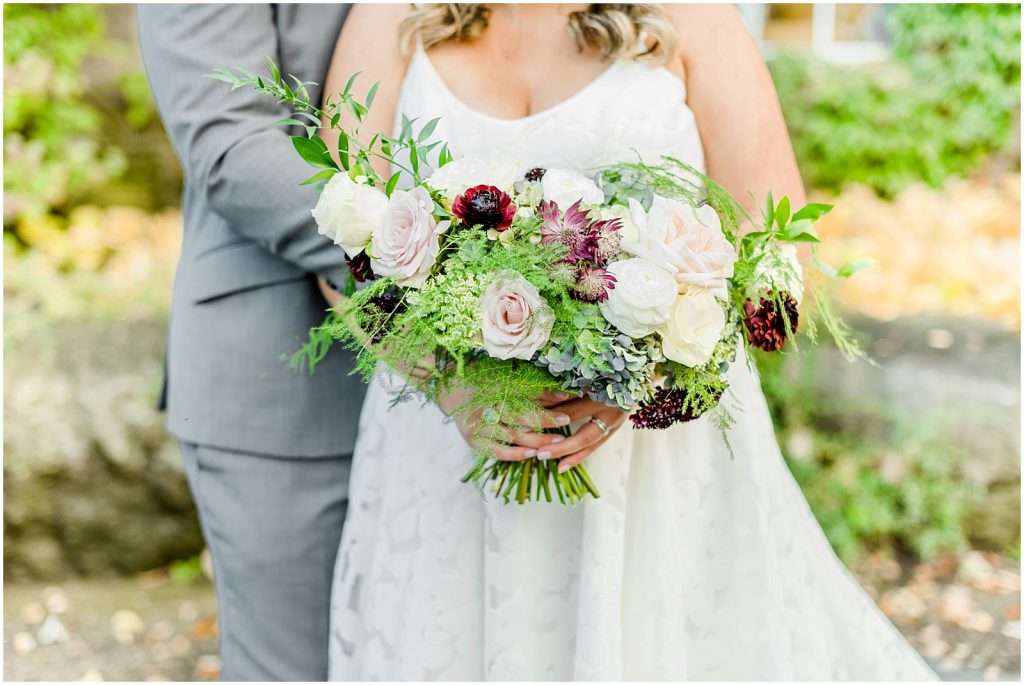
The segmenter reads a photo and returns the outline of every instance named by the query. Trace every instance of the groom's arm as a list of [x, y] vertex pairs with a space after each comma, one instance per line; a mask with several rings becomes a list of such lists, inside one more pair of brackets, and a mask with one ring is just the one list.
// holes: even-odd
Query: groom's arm
[[240, 233], [299, 268], [336, 280], [344, 266], [343, 252], [317, 231], [310, 212], [318, 197], [314, 188], [299, 184], [315, 172], [295, 154], [287, 129], [273, 123], [290, 115], [287, 108], [249, 88], [230, 91], [228, 84], [202, 76], [219, 67], [242, 66], [258, 72], [265, 69], [264, 57], [278, 58], [278, 36], [270, 5], [228, 4], [169, 5], [147, 4], [137, 6], [140, 43], [149, 81], [164, 125], [182, 164], [189, 184], [204, 191], [209, 207]]

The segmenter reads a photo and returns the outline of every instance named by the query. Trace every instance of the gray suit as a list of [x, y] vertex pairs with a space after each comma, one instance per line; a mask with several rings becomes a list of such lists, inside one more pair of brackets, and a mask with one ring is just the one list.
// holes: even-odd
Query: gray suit
[[326, 647], [331, 567], [344, 518], [350, 461], [364, 388], [350, 373], [352, 357], [334, 349], [313, 375], [295, 373], [280, 358], [296, 350], [310, 327], [322, 322], [326, 306], [315, 285], [316, 273], [338, 282], [345, 268], [342, 251], [317, 233], [310, 214], [317, 192], [299, 183], [314, 172], [293, 151], [286, 129], [273, 124], [290, 113], [267, 96], [201, 77], [216, 67], [241, 66], [264, 72], [263, 58], [270, 55], [285, 73], [322, 84], [348, 5], [146, 5], [138, 6], [140, 42], [149, 79], [163, 122], [185, 171], [183, 246], [175, 281], [167, 357], [166, 400], [169, 430], [182, 441], [183, 455], [215, 567], [220, 608], [223, 674], [226, 679], [318, 680], [326, 676]]

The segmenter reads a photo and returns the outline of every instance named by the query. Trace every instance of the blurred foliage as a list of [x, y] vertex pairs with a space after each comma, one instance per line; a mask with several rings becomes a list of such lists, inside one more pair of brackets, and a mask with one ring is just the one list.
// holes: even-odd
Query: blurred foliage
[[967, 517], [982, 495], [981, 487], [963, 478], [958, 466], [971, 456], [952, 446], [948, 439], [948, 424], [937, 417], [930, 421], [900, 416], [885, 407], [864, 406], [823, 396], [814, 389], [814, 357], [800, 357], [798, 380], [785, 373], [786, 355], [762, 354], [757, 358], [762, 384], [786, 460], [835, 551], [849, 564], [872, 550], [895, 547], [929, 560], [942, 551], [960, 551], [968, 546]]
[[133, 39], [121, 35], [133, 30], [133, 11], [130, 6], [108, 7], [95, 4], [4, 4], [4, 228], [21, 236], [20, 222], [49, 214], [65, 215], [80, 203], [127, 204], [154, 210], [177, 201], [179, 170], [159, 123]]
[[836, 200], [835, 209], [822, 220], [817, 228], [823, 240], [819, 253], [826, 263], [839, 263], [868, 254], [879, 261], [870, 271], [834, 284], [843, 309], [882, 320], [908, 315], [945, 314], [983, 318], [1015, 331], [1020, 329], [1020, 173], [1008, 173], [998, 177], [973, 180], [950, 179], [938, 190], [916, 182], [888, 201], [880, 199], [873, 191], [862, 186], [849, 186]]
[[917, 180], [937, 187], [950, 175], [968, 176], [989, 154], [1013, 147], [1014, 120], [1020, 105], [1020, 4], [905, 4], [888, 6], [887, 27], [892, 37], [894, 61], [855, 67], [836, 66], [813, 57], [791, 54], [775, 57], [770, 66], [802, 170], [810, 186], [836, 192], [849, 182], [865, 184], [887, 198]]
[[88, 192], [125, 171], [126, 161], [122, 151], [97, 141], [102, 121], [101, 113], [84, 99], [89, 85], [82, 69], [86, 58], [103, 47], [103, 18], [96, 6], [71, 4], [52, 6], [4, 4], [4, 158], [5, 224], [15, 216], [41, 214], [52, 208], [83, 199]]
[[23, 238], [32, 248], [26, 250], [12, 234], [4, 233], [5, 338], [22, 335], [24, 327], [38, 326], [41, 319], [53, 323], [78, 319], [109, 320], [165, 315], [169, 305], [172, 280], [179, 249], [181, 218], [178, 209], [166, 209], [154, 214], [132, 207], [101, 208], [93, 205], [83, 205], [71, 210], [67, 218], [50, 214], [22, 218], [20, 228]]

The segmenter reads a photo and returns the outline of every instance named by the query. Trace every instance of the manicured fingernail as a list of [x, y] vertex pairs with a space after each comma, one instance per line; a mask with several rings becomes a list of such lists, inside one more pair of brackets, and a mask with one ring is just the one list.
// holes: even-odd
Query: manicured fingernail
[[545, 451], [541, 451], [537, 454], [537, 458], [543, 460], [552, 458], [552, 453], [547, 450], [543, 450]]
[[528, 449], [524, 451], [524, 456], [528, 458], [533, 457], [537, 455], [537, 450], [535, 449]]
[[550, 442], [552, 444], [556, 444], [561, 442], [565, 440], [565, 437], [561, 436], [553, 436]]
[[557, 392], [553, 394], [555, 398], [561, 400], [567, 399], [571, 396], [569, 394], [561, 392]]
[[558, 473], [564, 473], [574, 467], [573, 465], [564, 461], [559, 464], [558, 469]]
[[556, 421], [559, 426], [566, 426], [570, 424], [571, 420], [569, 416], [562, 414], [558, 414], [556, 417]]

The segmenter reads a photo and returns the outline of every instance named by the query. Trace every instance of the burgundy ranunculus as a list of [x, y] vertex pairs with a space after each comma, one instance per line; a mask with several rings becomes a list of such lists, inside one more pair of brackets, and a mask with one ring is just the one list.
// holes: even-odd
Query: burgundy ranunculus
[[346, 263], [349, 270], [356, 282], [363, 282], [374, 279], [376, 276], [373, 272], [370, 263], [370, 259], [365, 250], [364, 250], [353, 258], [346, 257]]
[[762, 298], [756, 308], [749, 299], [744, 302], [744, 323], [748, 340], [750, 344], [765, 351], [772, 352], [780, 350], [785, 344], [788, 333], [795, 333], [798, 326], [798, 304], [790, 295], [782, 293], [784, 313], [779, 311], [775, 301]]
[[516, 212], [516, 208], [508, 194], [493, 186], [487, 185], [480, 185], [468, 189], [456, 198], [452, 207], [452, 213], [468, 226], [481, 226], [488, 229], [494, 228], [500, 231], [508, 229], [511, 225]]

